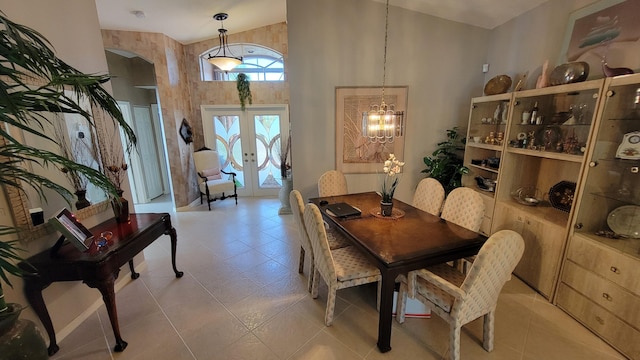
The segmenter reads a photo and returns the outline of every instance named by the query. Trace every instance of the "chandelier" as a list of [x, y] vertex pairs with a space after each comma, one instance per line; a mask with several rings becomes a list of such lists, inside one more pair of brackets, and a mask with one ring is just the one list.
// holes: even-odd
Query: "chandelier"
[[242, 63], [242, 57], [234, 57], [228, 46], [227, 37], [227, 30], [223, 26], [223, 20], [228, 19], [228, 14], [224, 13], [218, 13], [213, 16], [214, 19], [221, 22], [221, 26], [218, 30], [219, 42], [219, 48], [215, 55], [209, 54], [207, 60], [213, 65], [224, 71], [229, 71]]
[[395, 104], [386, 104], [384, 98], [385, 89], [386, 71], [388, 27], [389, 0], [386, 0], [386, 7], [385, 28], [384, 51], [383, 75], [382, 88], [382, 95], [380, 105], [375, 104], [371, 105], [369, 111], [364, 111], [362, 115], [362, 135], [368, 137], [371, 142], [388, 143], [392, 143], [397, 136], [403, 136], [403, 111], [395, 111]]

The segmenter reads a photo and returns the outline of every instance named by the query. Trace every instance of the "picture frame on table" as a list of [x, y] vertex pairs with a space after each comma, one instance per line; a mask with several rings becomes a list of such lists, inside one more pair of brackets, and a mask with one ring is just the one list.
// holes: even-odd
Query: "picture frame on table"
[[90, 248], [94, 240], [94, 235], [81, 223], [76, 218], [68, 209], [64, 208], [47, 221], [57, 230], [74, 246], [80, 251], [83, 252]]
[[[336, 169], [344, 173], [375, 173], [380, 171], [382, 163], [389, 158], [389, 154], [393, 154], [400, 159], [404, 159], [404, 145], [405, 139], [404, 132], [390, 143], [375, 143], [362, 134], [362, 113], [370, 110], [372, 105], [380, 105], [382, 98], [382, 87], [336, 87]], [[390, 87], [384, 86], [384, 100], [387, 105], [394, 105], [396, 111], [404, 112], [403, 124], [406, 130], [407, 120], [407, 106], [408, 86], [394, 86]]]
[[640, 12], [640, 1], [634, 0], [601, 0], [575, 11], [570, 14], [559, 58], [558, 65], [570, 62], [584, 61], [589, 65], [589, 79], [603, 78], [602, 64], [605, 60], [610, 67], [624, 67], [633, 69], [640, 67], [640, 24], [637, 20], [637, 16]]

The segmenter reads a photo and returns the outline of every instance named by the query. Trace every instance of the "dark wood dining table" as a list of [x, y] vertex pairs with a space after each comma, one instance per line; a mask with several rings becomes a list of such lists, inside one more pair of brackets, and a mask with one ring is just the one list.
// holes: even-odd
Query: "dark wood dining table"
[[[473, 255], [477, 253], [486, 240], [485, 236], [452, 223], [398, 200], [393, 199], [394, 209], [391, 217], [380, 216], [380, 196], [374, 192], [361, 193], [337, 196], [313, 198], [309, 201], [317, 205], [326, 221], [352, 240], [353, 244], [362, 250], [381, 272], [382, 281], [380, 307], [379, 313], [378, 348], [383, 353], [391, 350], [391, 336], [394, 288], [396, 276], [431, 265], [450, 261]], [[325, 210], [326, 205], [343, 202], [362, 210], [360, 216], [340, 218], [329, 215]]]

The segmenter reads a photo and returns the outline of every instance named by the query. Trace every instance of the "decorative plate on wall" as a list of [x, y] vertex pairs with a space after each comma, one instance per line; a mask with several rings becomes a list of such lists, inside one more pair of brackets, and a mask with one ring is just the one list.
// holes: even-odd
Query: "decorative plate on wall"
[[552, 206], [557, 209], [567, 212], [570, 212], [573, 203], [576, 186], [576, 182], [562, 181], [552, 186], [549, 192], [549, 200]]

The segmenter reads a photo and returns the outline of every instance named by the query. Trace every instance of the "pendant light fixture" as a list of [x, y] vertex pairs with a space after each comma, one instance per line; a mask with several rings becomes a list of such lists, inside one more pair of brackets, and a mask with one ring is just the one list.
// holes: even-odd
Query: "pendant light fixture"
[[229, 71], [242, 63], [242, 57], [235, 57], [229, 49], [227, 39], [227, 30], [223, 26], [223, 20], [228, 19], [228, 14], [224, 13], [218, 13], [213, 16], [214, 19], [221, 22], [221, 27], [218, 29], [219, 33], [219, 48], [215, 55], [209, 54], [208, 59], [207, 57], [208, 62], [224, 71]]
[[382, 89], [382, 95], [380, 105], [375, 104], [371, 106], [369, 111], [362, 112], [362, 132], [363, 136], [368, 137], [371, 142], [388, 143], [392, 143], [397, 136], [403, 136], [403, 111], [395, 111], [395, 104], [386, 104], [384, 99], [386, 75], [387, 43], [388, 37], [388, 26], [389, 0], [386, 0], [386, 7], [385, 28], [384, 49], [384, 57]]

